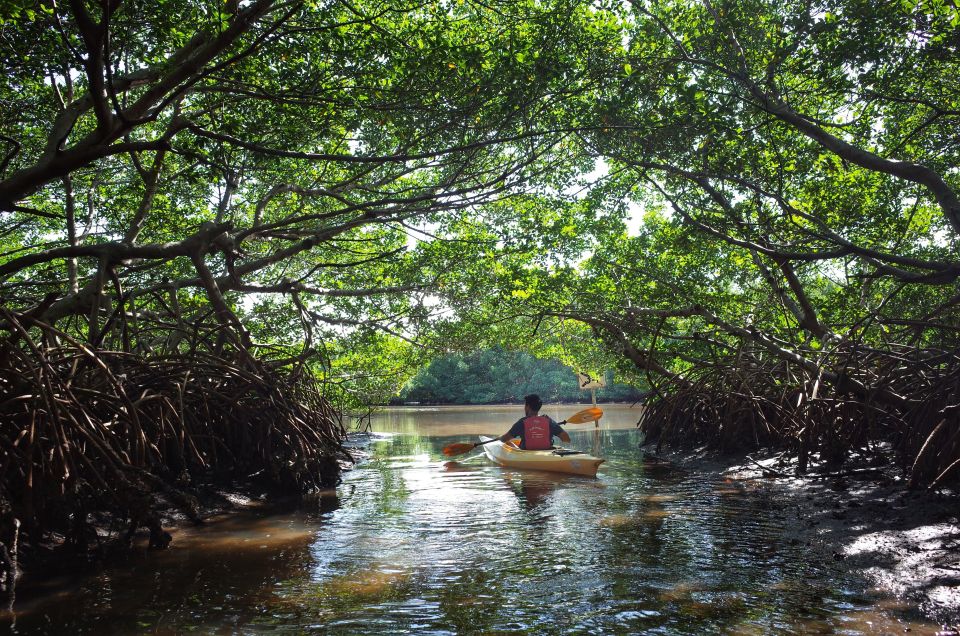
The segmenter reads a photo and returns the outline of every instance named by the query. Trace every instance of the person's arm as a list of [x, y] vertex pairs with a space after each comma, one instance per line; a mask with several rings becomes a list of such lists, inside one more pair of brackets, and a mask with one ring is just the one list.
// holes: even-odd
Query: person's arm
[[523, 424], [523, 420], [522, 418], [515, 423], [514, 423], [508, 432], [503, 435], [499, 438], [500, 441], [505, 443], [516, 437], [521, 437], [520, 433], [522, 430]]
[[560, 440], [567, 443], [571, 442], [571, 439], [568, 433], [557, 423], [551, 418], [550, 419], [551, 436], [552, 435], [560, 438]]

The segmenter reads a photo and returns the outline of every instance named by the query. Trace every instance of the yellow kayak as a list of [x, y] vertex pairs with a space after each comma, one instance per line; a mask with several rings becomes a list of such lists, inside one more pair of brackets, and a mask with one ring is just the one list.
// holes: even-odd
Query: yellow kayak
[[480, 436], [481, 442], [485, 442], [483, 448], [488, 458], [502, 466], [513, 468], [528, 469], [563, 473], [595, 477], [599, 466], [606, 460], [581, 452], [558, 448], [543, 450], [523, 450], [511, 444], [505, 444], [499, 441], [487, 441], [495, 438]]

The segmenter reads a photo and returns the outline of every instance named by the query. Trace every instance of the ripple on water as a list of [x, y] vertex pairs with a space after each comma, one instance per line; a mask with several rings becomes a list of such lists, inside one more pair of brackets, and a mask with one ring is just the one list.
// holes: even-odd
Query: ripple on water
[[55, 599], [35, 598], [18, 620], [18, 632], [107, 633], [214, 631], [353, 634], [541, 633], [545, 634], [648, 633], [790, 633], [800, 631], [870, 633], [898, 626], [903, 608], [882, 608], [831, 563], [811, 561], [804, 546], [791, 546], [782, 535], [788, 520], [749, 485], [667, 466], [643, 466], [632, 430], [574, 433], [574, 444], [587, 449], [595, 441], [607, 460], [597, 480], [500, 469], [476, 454], [450, 461], [439, 452], [445, 444], [463, 439], [405, 432], [374, 440], [369, 459], [345, 475], [333, 505], [329, 497], [321, 509], [235, 522], [178, 537], [172, 550], [140, 559], [135, 574], [115, 570], [81, 584]]

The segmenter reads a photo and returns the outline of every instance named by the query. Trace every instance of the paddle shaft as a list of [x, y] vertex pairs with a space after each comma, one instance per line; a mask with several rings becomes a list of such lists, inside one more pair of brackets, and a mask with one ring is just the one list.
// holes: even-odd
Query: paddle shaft
[[492, 442], [499, 441], [500, 441], [500, 437], [496, 437], [491, 439], [479, 442], [474, 443], [473, 446], [475, 448]]

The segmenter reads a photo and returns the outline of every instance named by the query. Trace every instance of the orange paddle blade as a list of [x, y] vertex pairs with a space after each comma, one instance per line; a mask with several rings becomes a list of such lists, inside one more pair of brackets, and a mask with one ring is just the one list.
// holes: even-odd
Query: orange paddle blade
[[471, 443], [453, 443], [443, 448], [442, 452], [446, 456], [453, 456], [462, 454], [468, 452], [473, 449], [476, 445]]
[[595, 421], [599, 420], [603, 414], [603, 410], [597, 407], [593, 407], [581, 411], [566, 419], [567, 424], [577, 424]]

